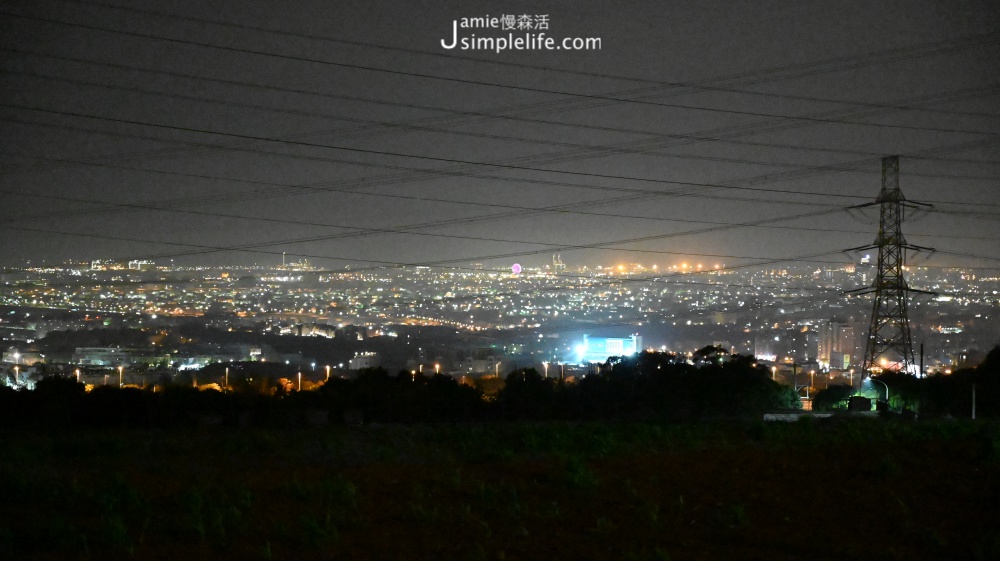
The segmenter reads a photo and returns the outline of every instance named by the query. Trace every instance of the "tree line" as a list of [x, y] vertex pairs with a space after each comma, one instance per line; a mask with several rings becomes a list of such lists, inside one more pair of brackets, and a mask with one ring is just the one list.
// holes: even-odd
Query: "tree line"
[[847, 401], [850, 396], [860, 393], [878, 401], [885, 401], [886, 387], [889, 395], [888, 403], [891, 410], [916, 412], [925, 417], [971, 418], [974, 403], [977, 418], [994, 418], [1000, 415], [1000, 346], [996, 346], [987, 354], [982, 363], [975, 367], [960, 369], [949, 375], [938, 375], [922, 378], [900, 373], [888, 373], [875, 377], [886, 386], [880, 384], [864, 385], [857, 390], [848, 386], [833, 386], [818, 393], [813, 402], [814, 409], [832, 411], [847, 408]]
[[228, 391], [200, 390], [188, 384], [164, 384], [155, 391], [133, 387], [97, 386], [88, 390], [73, 377], [53, 375], [38, 381], [33, 391], [0, 388], [0, 426], [83, 426], [142, 427], [227, 425], [238, 426], [296, 426], [325, 424], [577, 420], [655, 420], [678, 421], [728, 417], [755, 417], [768, 410], [799, 406], [793, 391], [772, 381], [768, 370], [751, 357], [737, 355], [713, 357], [693, 365], [683, 357], [667, 353], [646, 352], [630, 357], [612, 357], [595, 373], [571, 381], [543, 377], [534, 367], [515, 370], [503, 381], [484, 379], [469, 385], [444, 375], [424, 375], [403, 370], [393, 376], [383, 369], [366, 369], [350, 380], [333, 377], [309, 391], [300, 391], [279, 373], [234, 380]]

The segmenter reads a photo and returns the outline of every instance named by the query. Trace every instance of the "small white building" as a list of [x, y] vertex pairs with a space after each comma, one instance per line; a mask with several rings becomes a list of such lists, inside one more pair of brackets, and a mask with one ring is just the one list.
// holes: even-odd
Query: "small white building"
[[371, 368], [378, 368], [381, 364], [381, 360], [379, 354], [375, 352], [356, 352], [354, 357], [349, 360], [349, 370], [359, 370]]
[[124, 349], [107, 347], [78, 347], [73, 354], [72, 359], [73, 363], [83, 366], [111, 366], [128, 365], [130, 356]]

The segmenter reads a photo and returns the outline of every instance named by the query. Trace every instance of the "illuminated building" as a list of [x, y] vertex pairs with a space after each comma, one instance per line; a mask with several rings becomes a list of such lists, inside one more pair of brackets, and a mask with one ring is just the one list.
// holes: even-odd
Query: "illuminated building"
[[627, 338], [594, 338], [584, 335], [584, 342], [576, 348], [577, 353], [576, 360], [580, 363], [602, 363], [612, 356], [630, 356], [642, 351], [642, 337], [636, 333]]

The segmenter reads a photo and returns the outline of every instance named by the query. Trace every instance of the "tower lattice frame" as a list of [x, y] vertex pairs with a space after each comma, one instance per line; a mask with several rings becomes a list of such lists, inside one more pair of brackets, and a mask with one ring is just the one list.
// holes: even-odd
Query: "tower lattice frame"
[[928, 293], [909, 287], [905, 277], [906, 251], [933, 251], [928, 248], [911, 245], [906, 242], [902, 229], [906, 210], [928, 205], [907, 201], [903, 195], [899, 183], [899, 156], [890, 156], [882, 159], [882, 188], [876, 200], [863, 206], [880, 205], [879, 231], [873, 245], [854, 248], [855, 251], [878, 249], [877, 273], [872, 285], [853, 292], [859, 294], [875, 293], [866, 342], [865, 354], [862, 370], [864, 375], [890, 370], [912, 373], [915, 365], [908, 313], [908, 292]]

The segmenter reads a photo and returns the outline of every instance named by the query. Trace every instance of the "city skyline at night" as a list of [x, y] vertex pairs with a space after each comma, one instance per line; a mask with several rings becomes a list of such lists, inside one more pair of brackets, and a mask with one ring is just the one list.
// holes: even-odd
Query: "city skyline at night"
[[485, 560], [1000, 559], [1000, 431], [1000, 2], [993, 0], [510, 0], [7, 0], [0, 12], [0, 559]]

